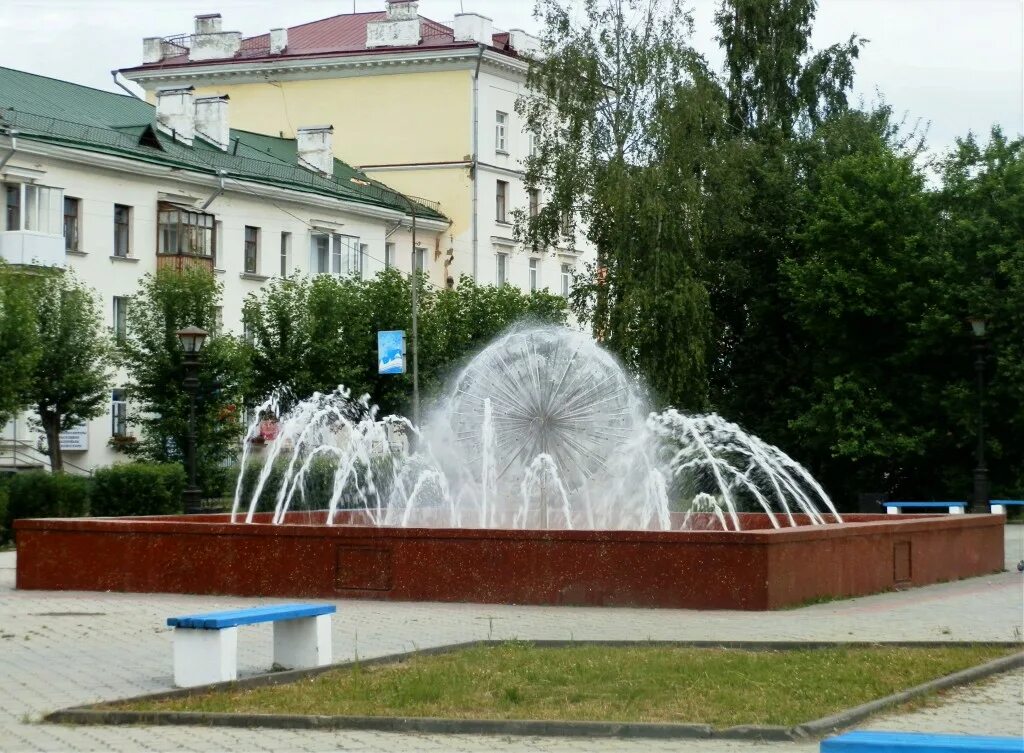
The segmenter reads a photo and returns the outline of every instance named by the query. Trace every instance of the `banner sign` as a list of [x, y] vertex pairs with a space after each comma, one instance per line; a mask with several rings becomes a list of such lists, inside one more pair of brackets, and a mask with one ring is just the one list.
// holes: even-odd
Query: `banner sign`
[[63, 451], [88, 451], [88, 428], [87, 424], [82, 424], [71, 428], [67, 431], [60, 433], [59, 438], [60, 449]]
[[405, 365], [405, 331], [378, 331], [378, 372], [383, 375], [396, 374], [404, 374], [406, 370]]

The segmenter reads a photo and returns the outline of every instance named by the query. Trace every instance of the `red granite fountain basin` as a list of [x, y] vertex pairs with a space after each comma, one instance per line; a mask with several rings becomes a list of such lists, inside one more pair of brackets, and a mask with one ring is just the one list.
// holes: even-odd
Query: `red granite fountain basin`
[[1002, 515], [846, 515], [842, 524], [812, 526], [800, 515], [796, 527], [774, 529], [764, 514], [742, 514], [743, 531], [699, 530], [675, 531], [505, 530], [372, 527], [359, 514], [343, 513], [338, 526], [323, 526], [324, 514], [292, 513], [283, 525], [272, 526], [264, 514], [253, 524], [231, 524], [229, 515], [75, 519], [33, 519], [16, 521], [17, 588], [28, 589], [209, 594], [266, 597], [361, 598], [391, 600], [711, 609], [771, 610], [822, 599], [851, 597], [993, 573], [1004, 567]]

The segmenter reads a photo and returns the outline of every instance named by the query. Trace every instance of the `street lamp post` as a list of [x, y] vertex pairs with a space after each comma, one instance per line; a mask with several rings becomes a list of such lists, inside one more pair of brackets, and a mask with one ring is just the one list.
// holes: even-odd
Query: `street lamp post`
[[183, 388], [189, 393], [190, 401], [188, 433], [186, 452], [186, 469], [188, 477], [188, 485], [183, 494], [186, 514], [194, 514], [202, 512], [201, 501], [202, 492], [197, 483], [196, 419], [195, 414], [196, 395], [199, 385], [198, 372], [200, 351], [208, 335], [206, 331], [194, 326], [179, 330], [176, 334], [184, 352], [185, 379], [183, 381]]
[[973, 477], [973, 495], [971, 513], [989, 513], [988, 484], [988, 472], [985, 459], [984, 418], [986, 329], [986, 319], [979, 317], [971, 317], [970, 322], [974, 336], [975, 367], [977, 388], [977, 432], [976, 461]]
[[[398, 191], [393, 194], [405, 201], [408, 206], [411, 217], [411, 274], [410, 278], [411, 288], [411, 338], [413, 393], [413, 424], [418, 427], [420, 423], [420, 410], [418, 368], [418, 299], [417, 254], [417, 221], [416, 206], [412, 199]], [[365, 187], [373, 185], [370, 181], [352, 177], [349, 182]]]

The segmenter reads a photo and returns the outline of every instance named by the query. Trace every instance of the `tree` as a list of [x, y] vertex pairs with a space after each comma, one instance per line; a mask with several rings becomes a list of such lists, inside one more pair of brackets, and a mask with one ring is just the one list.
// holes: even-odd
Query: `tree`
[[0, 262], [0, 371], [4, 375], [0, 382], [0, 424], [5, 424], [26, 406], [25, 395], [31, 383], [33, 371], [40, 354], [35, 317], [29, 285], [31, 278], [25, 273]]
[[200, 269], [179, 271], [163, 269], [142, 279], [139, 290], [130, 303], [122, 356], [129, 375], [127, 394], [133, 408], [130, 421], [142, 428], [142, 439], [130, 452], [157, 462], [181, 462], [187, 445], [189, 429], [189, 394], [182, 386], [185, 375], [182, 350], [176, 335], [178, 330], [192, 324], [212, 333], [202, 348], [196, 396], [196, 435], [199, 484], [210, 497], [219, 494], [224, 480], [224, 463], [235, 457], [241, 432], [239, 409], [246, 367], [241, 347], [235, 338], [216, 331], [216, 307], [220, 299], [221, 287], [211, 272]]
[[932, 358], [933, 348], [921, 329], [936, 304], [934, 281], [949, 271], [933, 253], [934, 219], [922, 172], [917, 165], [921, 144], [904, 140], [890, 122], [887, 108], [871, 113], [853, 111], [831, 116], [805, 145], [812, 170], [793, 203], [798, 209], [794, 249], [781, 263], [780, 293], [787, 306], [783, 313], [792, 341], [802, 343], [804, 356], [792, 363], [794, 388], [779, 399], [789, 417], [785, 446], [814, 468], [836, 497], [850, 499], [857, 490], [906, 491], [907, 473], [927, 458], [944, 426], [933, 414], [947, 374]]
[[687, 45], [692, 21], [678, 0], [586, 0], [578, 25], [567, 5], [558, 0], [539, 0], [536, 15], [543, 21], [542, 41], [544, 56], [532, 62], [528, 78], [529, 93], [516, 106], [538, 141], [537, 153], [527, 161], [527, 187], [546, 190], [547, 202], [534, 217], [517, 216], [518, 237], [536, 248], [573, 244], [579, 226], [598, 251], [596, 263], [575, 282], [573, 312], [632, 372], [645, 376], [659, 400], [685, 407], [704, 406], [710, 325], [707, 288], [701, 279], [708, 156], [716, 148], [709, 137], [721, 122], [722, 99], [702, 61]]
[[[282, 391], [284, 408], [316, 391], [325, 392], [343, 384], [357, 397], [367, 393], [383, 413], [408, 413], [412, 390], [411, 374], [379, 375], [377, 369], [377, 332], [384, 330], [411, 330], [410, 279], [390, 268], [370, 280], [322, 275], [309, 279], [276, 282], [247, 298], [242, 314], [253, 340], [246, 347], [252, 372], [249, 404], [257, 404], [274, 391]], [[452, 372], [472, 353], [516, 321], [526, 318], [544, 322], [565, 323], [565, 303], [562, 298], [541, 292], [527, 295], [511, 287], [478, 286], [465, 276], [454, 290], [428, 289], [425, 277], [419, 276], [419, 360], [421, 392], [428, 397], [436, 395]]]
[[31, 372], [32, 378], [24, 393], [26, 402], [32, 406], [46, 438], [51, 470], [55, 472], [64, 469], [59, 434], [103, 413], [109, 401], [110, 369], [114, 355], [109, 336], [104, 327], [97, 300], [93, 292], [76, 279], [70, 270], [36, 277], [34, 288], [35, 319], [40, 355]]
[[760, 0], [723, 0], [715, 19], [726, 65], [721, 79], [734, 153], [734, 192], [741, 200], [728, 204], [736, 219], [709, 237], [706, 250], [715, 332], [710, 384], [710, 404], [768, 440], [791, 449], [793, 404], [805, 391], [809, 345], [786, 319], [788, 303], [782, 272], [787, 260], [802, 253], [800, 207], [796, 204], [819, 164], [833, 157], [829, 153], [814, 161], [817, 130], [828, 120], [839, 118], [847, 109], [847, 96], [853, 81], [854, 63], [864, 41], [852, 34], [846, 42], [814, 53], [810, 41], [817, 0], [794, 0], [785, 3]]
[[936, 251], [951, 271], [936, 286], [939, 291], [937, 312], [928, 323], [934, 344], [941, 344], [947, 356], [944, 365], [949, 383], [941, 402], [953, 429], [946, 437], [942, 467], [959, 479], [966, 478], [973, 463], [972, 446], [977, 429], [976, 402], [969, 352], [972, 342], [964, 318], [977, 314], [988, 318], [988, 393], [985, 407], [988, 427], [986, 432], [993, 493], [1018, 496], [1024, 489], [1024, 461], [1019, 450], [1024, 442], [1024, 301], [1024, 138], [1007, 138], [998, 127], [993, 127], [985, 145], [969, 133], [940, 164], [943, 185], [935, 196], [938, 238]]

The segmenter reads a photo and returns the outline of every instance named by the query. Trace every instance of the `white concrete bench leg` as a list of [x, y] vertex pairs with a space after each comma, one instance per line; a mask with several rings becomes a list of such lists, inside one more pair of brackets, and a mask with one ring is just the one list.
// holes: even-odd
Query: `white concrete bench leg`
[[205, 629], [174, 628], [174, 682], [177, 687], [191, 687], [220, 682], [237, 680], [237, 628]]
[[1006, 514], [1006, 506], [998, 504], [992, 504], [990, 509], [992, 514]]
[[949, 514], [965, 514], [965, 508], [961, 506], [949, 507]]
[[892, 506], [887, 506], [886, 509], [887, 514], [900, 514], [901, 511], [900, 508]]
[[332, 663], [331, 614], [313, 617], [274, 622], [273, 632], [273, 660], [275, 665], [288, 669], [299, 669], [323, 666]]

